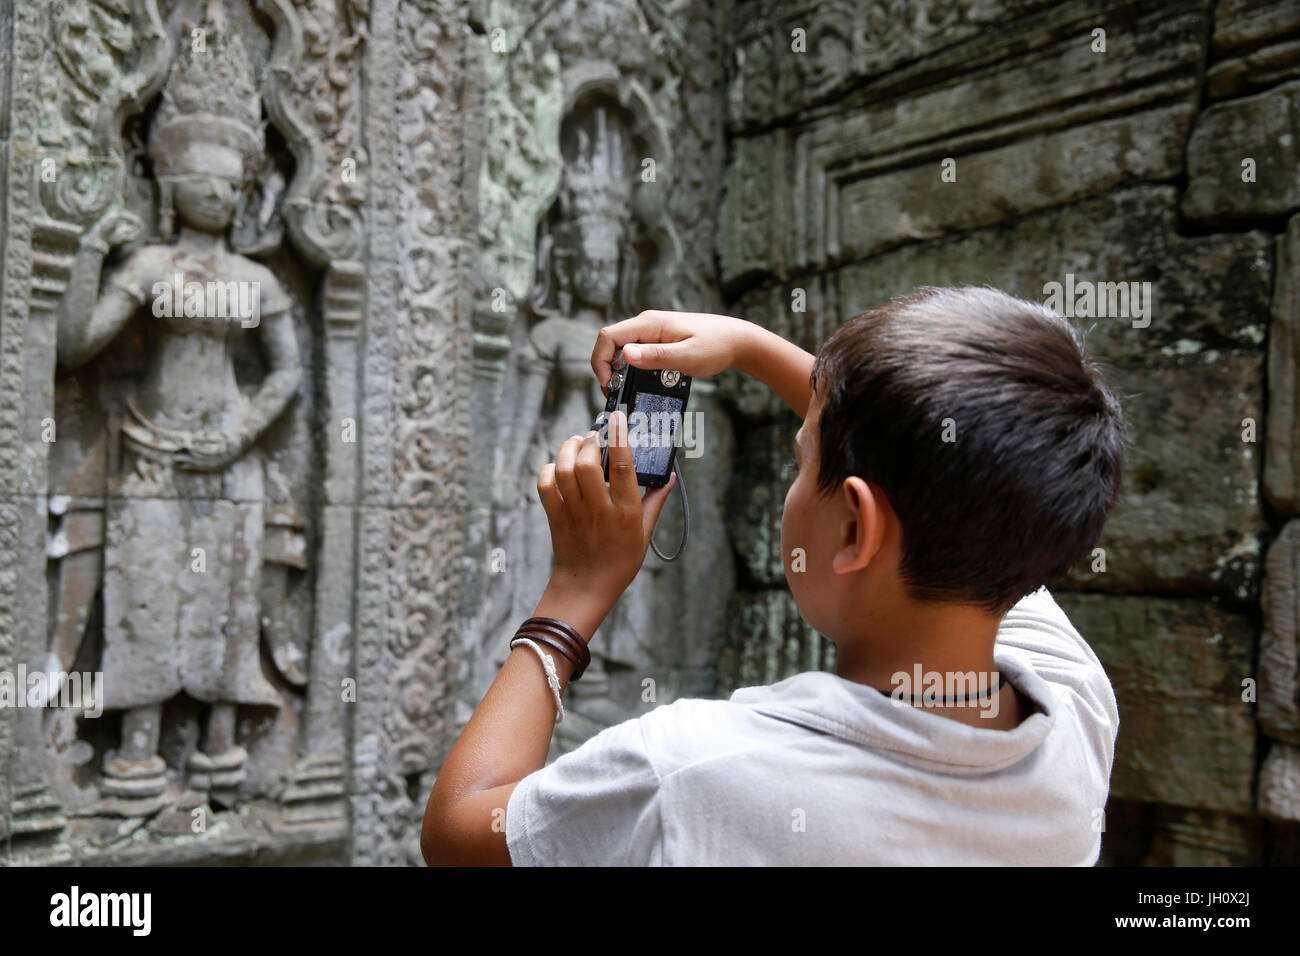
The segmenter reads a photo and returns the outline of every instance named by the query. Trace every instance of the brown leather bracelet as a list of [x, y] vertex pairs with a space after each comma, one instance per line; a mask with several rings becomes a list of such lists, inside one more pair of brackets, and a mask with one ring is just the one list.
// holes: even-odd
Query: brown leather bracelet
[[552, 618], [535, 617], [527, 620], [521, 627], [531, 630], [541, 630], [568, 644], [578, 656], [585, 669], [590, 662], [590, 653], [587, 643], [572, 626], [566, 623]]
[[585, 641], [578, 637], [576, 632], [562, 622], [554, 622], [544, 618], [527, 620], [520, 626], [519, 631], [538, 633], [549, 636], [551, 640], [568, 649], [566, 656], [573, 661], [573, 675], [569, 676], [569, 680], [578, 680], [591, 663], [591, 653]]
[[573, 668], [567, 680], [571, 683], [579, 679], [583, 669], [575, 655], [568, 647], [550, 635], [536, 630], [532, 631], [521, 629], [514, 638], [525, 638], [546, 646], [552, 649], [569, 661]]
[[562, 646], [567, 648], [570, 653], [564, 655], [574, 663], [575, 669], [569, 680], [578, 680], [589, 665], [591, 660], [590, 651], [586, 643], [574, 628], [563, 622], [555, 619], [542, 617], [533, 617], [524, 622], [520, 627], [518, 633], [531, 632], [548, 635]]

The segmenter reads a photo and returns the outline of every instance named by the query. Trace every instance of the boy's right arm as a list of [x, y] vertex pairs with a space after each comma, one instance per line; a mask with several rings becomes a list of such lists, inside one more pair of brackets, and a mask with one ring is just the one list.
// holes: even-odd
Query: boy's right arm
[[734, 366], [772, 388], [802, 419], [811, 400], [811, 376], [815, 356], [754, 323], [723, 315], [650, 310], [601, 330], [590, 363], [603, 389], [607, 387], [616, 351], [621, 348], [628, 364], [641, 369], [675, 369], [693, 377], [709, 377]]

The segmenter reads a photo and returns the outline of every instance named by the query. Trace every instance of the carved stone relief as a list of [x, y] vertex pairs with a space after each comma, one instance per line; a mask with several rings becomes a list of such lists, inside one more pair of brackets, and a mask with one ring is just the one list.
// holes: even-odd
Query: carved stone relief
[[[46, 318], [27, 324], [24, 420], [48, 421], [49, 435], [22, 442], [24, 480], [48, 512], [43, 553], [51, 612], [12, 658], [33, 671], [102, 675], [102, 692], [78, 706], [19, 710], [16, 796], [8, 807], [18, 859], [150, 857], [163, 838], [201, 835], [220, 821], [232, 833], [226, 852], [253, 852], [269, 830], [315, 829], [284, 842], [336, 850], [343, 841], [344, 714], [337, 687], [347, 659], [318, 638], [328, 620], [312, 612], [317, 555], [353, 548], [352, 535], [321, 529], [312, 473], [336, 471], [320, 428], [333, 404], [331, 360], [357, 322], [356, 295], [365, 156], [349, 138], [357, 123], [355, 54], [364, 38], [365, 4], [175, 0], [68, 0], [30, 23], [43, 91], [29, 176], [38, 184], [32, 288]], [[202, 858], [206, 850], [170, 842], [174, 859]]]
[[[479, 196], [485, 223], [531, 222], [528, 284], [521, 283], [520, 254], [505, 256], [499, 228], [484, 232], [476, 314], [475, 394], [484, 400], [474, 432], [479, 489], [471, 523], [471, 545], [479, 558], [470, 564], [460, 720], [466, 719], [507, 653], [507, 640], [541, 595], [551, 568], [549, 529], [535, 491], [536, 474], [567, 436], [587, 431], [604, 401], [588, 363], [598, 328], [648, 308], [715, 309], [712, 287], [712, 172], [722, 161], [713, 148], [721, 123], [716, 81], [718, 61], [707, 54], [718, 27], [698, 3], [654, 5], [564, 3], [551, 12], [541, 4], [492, 4], [485, 15], [488, 136]], [[711, 691], [730, 581], [730, 556], [719, 516], [730, 457], [730, 429], [708, 382], [699, 382], [691, 402], [704, 421], [703, 456], [682, 461], [691, 494], [692, 540], [680, 564], [665, 564], [652, 555], [592, 642], [593, 665], [567, 692], [566, 719], [557, 729], [552, 755], [568, 751], [603, 728], [678, 696]], [[671, 497], [658, 530], [665, 546], [680, 531], [680, 496]], [[526, 152], [493, 157], [494, 130], [518, 131]], [[535, 107], [524, 124], [512, 105], [523, 96]]]
[[[533, 493], [537, 462], [561, 433], [589, 426], [596, 394], [587, 359], [597, 327], [642, 307], [719, 309], [712, 273], [715, 190], [722, 164], [721, 13], [696, 0], [661, 3], [414, 0], [21, 0], [7, 16], [14, 49], [5, 141], [0, 300], [0, 439], [15, 452], [0, 457], [0, 671], [102, 673], [101, 715], [63, 706], [0, 708], [0, 859], [17, 862], [349, 861], [374, 864], [419, 863], [418, 828], [433, 777], [504, 650], [513, 615], [530, 613], [550, 564], [549, 538]], [[673, 696], [710, 690], [732, 567], [719, 513], [730, 457], [730, 427], [704, 382], [691, 400], [706, 415], [706, 457], [684, 463], [692, 488], [692, 544], [676, 566], [649, 560], [643, 580], [611, 619], [557, 750]], [[495, 576], [488, 559], [500, 546], [514, 575]], [[667, 543], [680, 520], [670, 502], [660, 534]]]

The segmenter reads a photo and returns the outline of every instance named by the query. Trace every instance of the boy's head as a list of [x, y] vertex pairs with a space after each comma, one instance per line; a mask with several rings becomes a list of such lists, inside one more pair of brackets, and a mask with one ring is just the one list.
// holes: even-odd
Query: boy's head
[[[827, 615], [846, 612], [847, 571], [887, 576], [912, 601], [969, 604], [1000, 615], [1026, 594], [1056, 580], [1093, 548], [1119, 492], [1125, 430], [1119, 405], [1070, 323], [1047, 308], [989, 288], [928, 288], [875, 307], [841, 325], [821, 347], [812, 374], [813, 400], [795, 444], [799, 475], [788, 492], [782, 522], [782, 546], [791, 590], [809, 624], [829, 635], [835, 626]], [[793, 564], [793, 549], [803, 548], [802, 567]]]

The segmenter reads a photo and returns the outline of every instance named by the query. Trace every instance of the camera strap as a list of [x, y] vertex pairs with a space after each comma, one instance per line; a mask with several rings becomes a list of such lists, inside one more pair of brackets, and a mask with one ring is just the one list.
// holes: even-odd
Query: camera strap
[[689, 509], [684, 480], [679, 461], [674, 457], [673, 470], [677, 477], [677, 486], [682, 496], [683, 520], [682, 531], [678, 547], [671, 555], [665, 555], [655, 543], [652, 530], [650, 542], [650, 547], [661, 560], [668, 562], [678, 559], [684, 551], [689, 531]]

